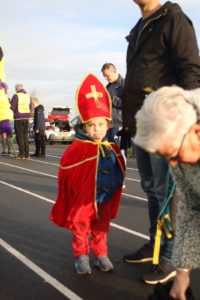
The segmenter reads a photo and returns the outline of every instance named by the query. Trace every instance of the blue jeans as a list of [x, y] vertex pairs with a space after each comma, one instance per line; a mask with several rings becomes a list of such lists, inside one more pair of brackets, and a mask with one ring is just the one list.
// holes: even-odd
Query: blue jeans
[[[157, 218], [160, 211], [162, 207], [164, 201], [166, 190], [167, 174], [169, 166], [168, 165], [167, 160], [156, 154], [152, 153], [148, 153], [138, 146], [134, 145], [135, 155], [139, 172], [141, 179], [141, 184], [143, 191], [147, 194], [148, 202], [148, 208], [150, 224], [149, 232], [150, 234], [150, 242], [149, 242], [152, 247], [154, 246], [154, 241], [156, 232]], [[173, 244], [173, 240], [168, 240], [164, 234], [162, 242], [162, 247], [161, 256], [169, 261], [171, 258]]]

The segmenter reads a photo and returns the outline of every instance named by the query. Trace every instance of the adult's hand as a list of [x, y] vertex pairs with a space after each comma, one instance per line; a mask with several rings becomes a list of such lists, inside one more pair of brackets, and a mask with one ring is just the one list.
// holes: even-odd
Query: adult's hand
[[190, 271], [186, 272], [186, 271], [177, 270], [177, 274], [174, 281], [173, 285], [170, 292], [170, 296], [177, 300], [187, 300], [186, 297], [186, 291], [189, 286], [190, 282]]

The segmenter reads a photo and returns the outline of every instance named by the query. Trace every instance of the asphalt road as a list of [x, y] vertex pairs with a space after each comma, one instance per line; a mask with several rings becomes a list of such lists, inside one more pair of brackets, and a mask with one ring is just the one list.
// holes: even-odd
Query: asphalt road
[[[141, 282], [141, 275], [150, 269], [150, 265], [132, 265], [122, 262], [123, 255], [138, 249], [148, 238], [148, 218], [146, 197], [140, 187], [139, 176], [134, 159], [128, 159], [126, 181], [126, 186], [124, 190], [117, 219], [112, 221], [109, 237], [109, 255], [114, 264], [114, 272], [104, 273], [94, 268], [91, 275], [83, 276], [77, 275], [74, 269], [74, 262], [71, 247], [71, 235], [69, 231], [56, 227], [48, 218], [57, 193], [57, 174], [60, 157], [67, 145], [53, 145], [47, 147], [47, 156], [42, 159], [32, 159], [24, 161], [18, 160], [12, 157], [0, 157], [0, 300], [59, 300], [68, 299], [77, 300], [81, 299], [88, 300], [120, 300], [124, 299], [131, 300], [146, 300], [154, 288]], [[200, 292], [198, 288], [200, 274], [199, 270], [193, 272], [191, 285], [197, 300], [200, 299]], [[91, 254], [91, 265], [94, 257]], [[32, 153], [35, 147], [31, 145]]]

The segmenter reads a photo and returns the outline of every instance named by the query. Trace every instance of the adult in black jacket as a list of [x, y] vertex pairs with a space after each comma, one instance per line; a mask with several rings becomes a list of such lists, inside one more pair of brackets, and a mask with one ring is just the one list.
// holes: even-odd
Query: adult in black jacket
[[32, 100], [32, 104], [34, 109], [34, 120], [33, 129], [35, 133], [35, 147], [36, 145], [35, 153], [32, 155], [31, 156], [37, 157], [41, 156], [44, 157], [45, 155], [45, 147], [46, 149], [45, 140], [45, 122], [44, 109], [43, 104], [42, 106], [37, 98], [33, 98]]
[[[159, 0], [134, 0], [141, 10], [142, 17], [131, 31], [127, 39], [128, 43], [127, 58], [127, 71], [125, 79], [125, 85], [122, 98], [122, 106], [123, 126], [129, 130], [134, 136], [135, 130], [135, 114], [140, 109], [147, 94], [163, 86], [177, 85], [187, 89], [192, 89], [200, 86], [200, 61], [198, 48], [194, 29], [191, 20], [186, 16], [178, 5], [170, 2], [161, 5]], [[157, 216], [162, 206], [166, 191], [166, 180], [168, 168], [167, 161], [155, 154], [150, 154], [139, 147], [135, 145], [135, 154], [141, 179], [141, 184], [148, 197], [148, 204], [150, 223], [150, 241], [135, 253], [124, 256], [124, 261], [131, 263], [152, 261], [153, 250]], [[175, 271], [170, 263], [173, 242], [165, 239], [161, 254], [161, 258], [159, 266], [143, 278], [146, 283], [155, 284], [159, 282], [164, 282], [176, 275]]]
[[118, 129], [122, 127], [122, 99], [121, 101], [122, 92], [124, 85], [124, 79], [118, 72], [114, 64], [110, 63], [105, 63], [102, 67], [101, 71], [103, 75], [108, 82], [106, 86], [107, 89], [111, 97], [112, 103], [112, 123], [111, 121], [112, 126], [118, 128]]
[[124, 83], [124, 79], [118, 72], [114, 64], [110, 63], [106, 63], [102, 66], [101, 71], [104, 77], [107, 81], [108, 83], [106, 87], [110, 95], [112, 102], [112, 118], [110, 134], [113, 136], [110, 138], [114, 138], [116, 143], [119, 144], [120, 148], [125, 150], [125, 154], [126, 152], [126, 145], [123, 145], [118, 137], [120, 136], [122, 127], [122, 98], [121, 100]]

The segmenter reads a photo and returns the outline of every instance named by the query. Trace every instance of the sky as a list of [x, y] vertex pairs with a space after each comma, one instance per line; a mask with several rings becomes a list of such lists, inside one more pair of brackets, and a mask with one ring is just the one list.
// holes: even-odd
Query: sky
[[[1, 2], [1, 16], [0, 21], [1, 25], [0, 40], [4, 55], [6, 78], [9, 88], [8, 92], [10, 97], [14, 94], [14, 88], [16, 83], [22, 83], [26, 91], [30, 94], [39, 98], [44, 106], [46, 114], [54, 106], [68, 106], [72, 107], [71, 119], [76, 115], [75, 106], [75, 94], [79, 85], [88, 73], [92, 72], [105, 84], [107, 84], [101, 73], [101, 67], [106, 62], [111, 62], [115, 64], [120, 74], [125, 77], [126, 69], [126, 55], [127, 43], [125, 39], [131, 29], [140, 17], [140, 11], [137, 5], [131, 0], [72, 0], [7, 0]], [[178, 3], [193, 22], [197, 37], [198, 44], [200, 48], [200, 27], [199, 14], [200, 4], [198, 0], [177, 0], [176, 3]], [[162, 4], [166, 1], [161, 1]]]

